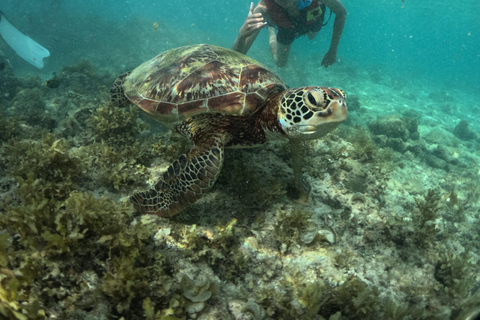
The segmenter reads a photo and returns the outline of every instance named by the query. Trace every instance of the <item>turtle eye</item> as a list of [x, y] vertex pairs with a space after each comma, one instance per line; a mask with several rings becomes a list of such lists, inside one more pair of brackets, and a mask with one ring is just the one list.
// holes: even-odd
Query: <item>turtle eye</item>
[[313, 105], [316, 105], [317, 103], [315, 97], [309, 92], [308, 91], [307, 97], [308, 101]]

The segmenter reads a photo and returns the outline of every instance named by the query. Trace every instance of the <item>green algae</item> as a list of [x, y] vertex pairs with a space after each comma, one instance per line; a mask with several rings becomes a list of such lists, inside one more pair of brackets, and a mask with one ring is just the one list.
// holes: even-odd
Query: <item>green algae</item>
[[434, 192], [436, 191], [430, 189], [427, 193], [423, 198], [424, 199], [418, 198], [416, 200], [417, 209], [413, 217], [413, 221], [416, 229], [415, 232], [415, 242], [418, 246], [423, 248], [434, 245], [436, 234], [440, 231], [436, 228], [435, 221], [438, 217], [437, 213], [440, 209], [440, 197]]
[[306, 229], [309, 224], [308, 220], [311, 216], [312, 212], [308, 210], [307, 211], [305, 207], [297, 208], [296, 207], [290, 210], [278, 210], [276, 214], [276, 221], [278, 222], [275, 228], [276, 235], [281, 243], [286, 245], [286, 250], [292, 245], [294, 245], [300, 242], [302, 232]]
[[11, 117], [5, 118], [0, 112], [0, 126], [3, 130], [0, 130], [0, 142], [5, 142], [15, 137], [19, 136], [19, 135], [21, 131], [20, 126], [20, 120], [17, 118]]
[[52, 134], [47, 134], [38, 141], [26, 140], [12, 140], [5, 145], [4, 152], [10, 173], [14, 176], [18, 176], [25, 179], [30, 172], [33, 172], [35, 178], [54, 182], [78, 178], [83, 170], [82, 163], [76, 158], [69, 155], [70, 145], [66, 140]]
[[14, 272], [3, 267], [0, 271], [0, 317], [11, 320], [38, 320], [45, 319], [45, 311], [41, 308], [41, 304], [37, 301], [28, 301], [29, 299], [28, 294], [19, 290], [21, 283], [14, 273]]
[[324, 282], [321, 280], [314, 283], [307, 283], [302, 287], [298, 288], [298, 300], [303, 307], [307, 309], [309, 314], [317, 314], [320, 309], [325, 302], [326, 298], [325, 292], [327, 288]]
[[103, 142], [92, 144], [81, 148], [77, 153], [82, 159], [87, 167], [93, 171], [98, 182], [111, 190], [130, 190], [132, 186], [144, 185], [147, 178], [147, 170], [145, 166], [152, 154], [143, 146], [137, 142], [131, 145], [127, 145], [122, 148], [114, 147], [110, 146]]
[[[17, 234], [21, 237], [5, 250], [11, 266], [16, 267], [23, 277], [22, 290], [27, 290], [39, 301], [43, 301], [45, 307], [53, 308], [52, 300], [43, 298], [45, 291], [50, 296], [66, 299], [66, 309], [61, 312], [68, 315], [68, 306], [74, 306], [90, 296], [110, 297], [109, 303], [118, 314], [128, 314], [133, 300], [143, 299], [149, 296], [158, 297], [167, 292], [169, 277], [164, 274], [162, 266], [163, 260], [161, 255], [149, 255], [146, 245], [151, 233], [151, 227], [140, 223], [133, 223], [131, 205], [124, 203], [118, 204], [107, 198], [96, 198], [89, 193], [72, 192], [65, 201], [58, 201], [45, 195], [38, 187], [38, 180], [31, 178], [20, 185], [18, 192], [22, 205], [11, 204], [7, 209], [0, 227], [11, 235]], [[88, 272], [93, 272], [94, 276], [88, 276]], [[49, 283], [55, 278], [54, 285]], [[41, 264], [37, 259], [41, 257]]]
[[[133, 110], [118, 110], [102, 105], [92, 116], [82, 138], [51, 134], [20, 136], [25, 120], [0, 119], [7, 129], [0, 134], [3, 144], [2, 155], [7, 161], [1, 166], [16, 182], [0, 210], [0, 258], [1, 310], [21, 312], [17, 319], [41, 319], [44, 311], [48, 316], [63, 319], [185, 319], [191, 317], [207, 317], [214, 308], [233, 298], [248, 300], [241, 311], [256, 318], [314, 319], [379, 318], [391, 319], [442, 318], [445, 308], [453, 308], [452, 317], [467, 308], [473, 309], [478, 301], [470, 297], [475, 267], [475, 250], [455, 253], [451, 248], [454, 234], [433, 227], [437, 219], [459, 222], [445, 214], [439, 191], [433, 195], [429, 193], [404, 209], [413, 211], [411, 223], [396, 216], [389, 220], [380, 209], [366, 206], [372, 201], [369, 185], [361, 187], [368, 200], [362, 203], [366, 218], [376, 214], [382, 220], [373, 226], [366, 219], [349, 219], [350, 205], [342, 200], [343, 195], [349, 198], [353, 187], [341, 191], [334, 205], [344, 211], [339, 217], [332, 214], [341, 241], [325, 248], [333, 260], [315, 271], [317, 277], [309, 278], [304, 274], [285, 271], [285, 258], [306, 250], [316, 250], [321, 246], [317, 243], [306, 245], [300, 241], [301, 232], [311, 224], [311, 207], [291, 204], [284, 196], [288, 187], [276, 177], [265, 177], [241, 158], [228, 164], [224, 180], [235, 179], [231, 191], [241, 186], [239, 194], [246, 208], [235, 208], [234, 214], [238, 219], [205, 224], [202, 217], [195, 216], [201, 223], [192, 225], [158, 219], [150, 225], [146, 219], [136, 217], [130, 205], [117, 199], [127, 196], [145, 180], [152, 159], [159, 156], [168, 162], [188, 146], [183, 140], [168, 136], [150, 138]], [[313, 154], [308, 170], [312, 177], [320, 177], [326, 172], [337, 176], [337, 181], [343, 182], [343, 173], [352, 171], [351, 164], [364, 166], [368, 175], [352, 174], [354, 185], [366, 176], [376, 182], [387, 179], [395, 157], [391, 149], [372, 146], [373, 137], [347, 138], [351, 144], [334, 135], [325, 141], [341, 148], [332, 148], [322, 159]], [[329, 278], [340, 268], [339, 273], [361, 274], [362, 260], [373, 256], [369, 249], [380, 252], [391, 244], [394, 231], [405, 239], [391, 255], [402, 254], [409, 268], [419, 268], [435, 281], [431, 287], [401, 285], [392, 290], [405, 296], [384, 297], [391, 292], [376, 282], [352, 275], [342, 282], [332, 283]], [[467, 210], [476, 200], [472, 198], [453, 194], [446, 206], [452, 210], [461, 204]], [[186, 261], [193, 264], [196, 272], [211, 270], [215, 275], [202, 280], [194, 276], [188, 281], [182, 280], [188, 269]], [[171, 230], [171, 234], [154, 243], [152, 237], [159, 225]], [[96, 71], [87, 65], [71, 72], [93, 77]], [[259, 212], [253, 225], [246, 216], [252, 202]], [[216, 293], [216, 289], [236, 288], [227, 298]], [[247, 237], [257, 249], [253, 255], [245, 250]], [[373, 230], [370, 237], [356, 237], [364, 229]], [[274, 202], [283, 202], [278, 211], [268, 212]], [[344, 239], [351, 236], [359, 240], [351, 247]], [[398, 268], [391, 261], [385, 264], [386, 271]], [[444, 309], [434, 305], [436, 299], [444, 302]], [[380, 184], [378, 194], [389, 191]], [[206, 299], [203, 310], [196, 304]], [[429, 257], [422, 260], [417, 254]], [[284, 280], [290, 276], [298, 280]], [[471, 300], [464, 307], [464, 299]], [[230, 158], [234, 161], [240, 152]], [[271, 261], [265, 258], [271, 253]]]
[[98, 107], [95, 112], [88, 121], [93, 134], [92, 136], [98, 141], [102, 140], [109, 144], [116, 145], [122, 145], [134, 142], [136, 137], [143, 131], [149, 129], [149, 126], [138, 120], [138, 107], [132, 107], [126, 111], [108, 104], [108, 105]]

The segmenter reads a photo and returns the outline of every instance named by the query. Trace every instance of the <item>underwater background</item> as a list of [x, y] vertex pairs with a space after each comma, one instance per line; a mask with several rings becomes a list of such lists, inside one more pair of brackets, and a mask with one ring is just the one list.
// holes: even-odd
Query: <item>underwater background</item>
[[[136, 215], [128, 201], [128, 196], [153, 184], [167, 166], [190, 146], [135, 108], [120, 109], [109, 106], [109, 90], [116, 76], [169, 49], [189, 44], [206, 43], [231, 48], [249, 9], [250, 1], [82, 1], [63, 0], [21, 1], [3, 0], [0, 9], [14, 26], [51, 51], [42, 70], [22, 60], [3, 40], [0, 44], [0, 319], [426, 319], [474, 319], [480, 312], [480, 237], [480, 55], [480, 2], [465, 0], [460, 3], [428, 0], [342, 1], [348, 13], [335, 64], [326, 69], [319, 65], [330, 44], [334, 15], [313, 42], [302, 36], [294, 42], [286, 68], [276, 68], [269, 51], [267, 32], [263, 30], [247, 54], [273, 69], [292, 87], [312, 85], [339, 87], [346, 92], [350, 118], [333, 133], [306, 145], [304, 174], [312, 189], [307, 205], [295, 199], [288, 143], [276, 142], [254, 149], [227, 150], [224, 170], [210, 194], [172, 219]], [[59, 86], [44, 85], [53, 78]]]

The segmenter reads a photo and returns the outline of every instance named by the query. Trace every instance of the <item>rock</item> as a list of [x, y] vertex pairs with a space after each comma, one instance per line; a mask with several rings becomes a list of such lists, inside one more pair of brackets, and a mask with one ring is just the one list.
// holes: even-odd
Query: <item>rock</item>
[[390, 115], [385, 117], [378, 119], [372, 123], [368, 126], [371, 132], [376, 135], [384, 135], [390, 138], [399, 138], [404, 141], [411, 139], [416, 140], [419, 138], [418, 125], [415, 118], [402, 118], [397, 115]]
[[393, 150], [398, 152], [403, 153], [406, 151], [406, 145], [402, 139], [398, 138], [388, 138], [386, 142], [386, 147], [392, 148]]
[[429, 155], [427, 156], [426, 156], [425, 160], [428, 165], [433, 168], [443, 169], [448, 171], [448, 165], [446, 161], [437, 157], [433, 155]]
[[426, 190], [425, 186], [421, 180], [415, 177], [410, 177], [404, 182], [403, 187], [409, 194], [416, 195], [421, 195], [425, 194]]
[[447, 148], [441, 145], [438, 145], [436, 149], [432, 151], [432, 154], [437, 157], [443, 160], [448, 163], [451, 162], [451, 157]]
[[431, 144], [435, 144], [454, 147], [458, 145], [458, 139], [451, 133], [443, 129], [439, 128], [434, 128], [427, 134], [422, 138], [428, 143]]
[[366, 191], [368, 184], [368, 174], [365, 170], [359, 169], [358, 169], [350, 171], [343, 182], [345, 187], [345, 188], [352, 192], [358, 192], [362, 193], [366, 192]]
[[380, 148], [390, 148], [397, 152], [404, 153], [407, 149], [407, 143], [405, 143], [402, 139], [398, 138], [388, 138], [387, 136], [383, 135], [375, 135], [373, 139], [376, 145]]
[[428, 150], [425, 144], [425, 141], [423, 140], [416, 140], [414, 141], [410, 141], [407, 146], [407, 151], [408, 151], [416, 155], [416, 156], [420, 156], [428, 152]]
[[410, 136], [409, 138], [413, 140], [418, 140], [420, 137], [420, 135], [418, 131], [418, 122], [416, 118], [409, 117], [405, 117], [403, 118], [406, 127], [409, 132]]
[[476, 139], [476, 133], [472, 132], [469, 126], [469, 124], [467, 120], [462, 120], [454, 129], [453, 134], [460, 139], [468, 141], [468, 140], [472, 140]]

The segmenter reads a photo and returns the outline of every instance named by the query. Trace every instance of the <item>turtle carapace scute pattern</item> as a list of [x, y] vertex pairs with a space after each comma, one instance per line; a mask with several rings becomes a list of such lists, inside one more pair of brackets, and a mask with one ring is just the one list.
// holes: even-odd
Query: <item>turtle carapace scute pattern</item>
[[168, 217], [175, 215], [207, 193], [216, 181], [223, 165], [225, 148], [260, 145], [271, 139], [309, 140], [320, 138], [346, 120], [347, 112], [344, 92], [340, 89], [313, 86], [290, 89], [282, 79], [270, 69], [255, 60], [237, 52], [220, 47], [202, 44], [171, 49], [144, 63], [132, 71], [118, 76], [111, 90], [111, 103], [118, 106], [134, 103], [156, 120], [193, 142], [194, 147], [174, 161], [152, 189], [134, 194], [130, 199], [139, 212]]

